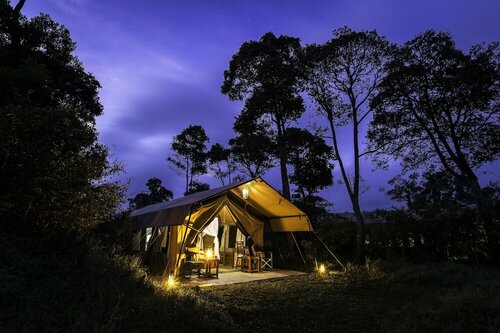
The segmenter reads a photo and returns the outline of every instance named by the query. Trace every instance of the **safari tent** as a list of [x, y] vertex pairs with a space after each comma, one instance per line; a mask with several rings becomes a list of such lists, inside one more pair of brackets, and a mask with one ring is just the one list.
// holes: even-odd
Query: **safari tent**
[[305, 213], [285, 198], [276, 190], [261, 178], [256, 178], [251, 180], [236, 183], [194, 194], [166, 202], [148, 206], [132, 212], [133, 226], [137, 231], [134, 238], [134, 246], [136, 250], [146, 254], [145, 259], [149, 267], [158, 274], [173, 274], [178, 275], [182, 272], [187, 249], [193, 246], [203, 246], [206, 239], [210, 239], [210, 244], [214, 247], [215, 255], [222, 258], [229, 253], [237, 240], [244, 240], [250, 235], [256, 247], [264, 247], [264, 234], [283, 232], [302, 232], [312, 231], [311, 223]]

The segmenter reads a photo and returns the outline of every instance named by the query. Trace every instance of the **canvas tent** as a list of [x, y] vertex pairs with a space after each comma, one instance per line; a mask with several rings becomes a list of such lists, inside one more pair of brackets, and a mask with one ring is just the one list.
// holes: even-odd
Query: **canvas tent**
[[261, 178], [256, 178], [251, 180], [232, 184], [198, 193], [166, 202], [148, 206], [132, 212], [134, 229], [139, 230], [134, 245], [142, 250], [157, 253], [155, 265], [161, 267], [164, 274], [177, 274], [181, 271], [186, 248], [195, 242], [201, 236], [207, 235], [215, 237], [219, 224], [230, 223], [237, 226], [239, 232], [245, 236], [251, 236], [257, 246], [263, 247], [264, 243], [264, 229], [268, 232], [288, 232], [313, 231], [308, 217], [304, 213]]

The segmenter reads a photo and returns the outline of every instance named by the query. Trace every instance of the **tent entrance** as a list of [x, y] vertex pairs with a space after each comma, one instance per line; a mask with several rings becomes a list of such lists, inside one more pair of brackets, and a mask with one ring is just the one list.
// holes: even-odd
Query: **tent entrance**
[[[192, 243], [187, 246], [187, 251], [192, 254], [205, 253], [208, 249], [212, 250], [214, 255], [219, 261], [219, 272], [222, 273], [234, 270], [238, 245], [243, 246], [247, 245], [246, 239], [248, 235], [258, 238], [263, 236], [263, 224], [265, 223], [256, 220], [252, 222], [250, 219], [245, 219], [242, 213], [242, 221], [235, 216], [241, 212], [234, 214], [229, 205], [225, 204], [220, 210], [212, 221], [208, 222], [195, 236]], [[257, 242], [262, 243], [260, 239]]]

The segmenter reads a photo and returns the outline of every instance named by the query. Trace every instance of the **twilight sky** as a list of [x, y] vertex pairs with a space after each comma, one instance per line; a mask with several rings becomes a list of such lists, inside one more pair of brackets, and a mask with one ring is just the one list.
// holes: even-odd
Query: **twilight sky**
[[[23, 11], [29, 18], [43, 11], [68, 28], [77, 44], [77, 55], [87, 70], [93, 73], [102, 85], [100, 96], [105, 113], [97, 122], [101, 142], [112, 147], [111, 153], [125, 165], [126, 173], [122, 178], [131, 180], [129, 195], [134, 195], [143, 190], [147, 179], [158, 176], [177, 198], [183, 191], [183, 179], [169, 169], [165, 160], [172, 137], [189, 125], [203, 125], [212, 143], [220, 142], [226, 144], [232, 134], [232, 122], [241, 109], [241, 103], [229, 101], [220, 91], [223, 75], [231, 57], [244, 41], [258, 39], [267, 31], [299, 37], [303, 43], [322, 43], [330, 38], [332, 30], [345, 26], [358, 30], [376, 30], [393, 42], [403, 43], [424, 30], [433, 29], [449, 32], [454, 36], [458, 46], [466, 50], [475, 43], [500, 41], [500, 1], [494, 0], [389, 0], [274, 1], [231, 0], [143, 1], [121, 0], [28, 0]], [[376, 170], [369, 160], [364, 160], [363, 173], [367, 188], [361, 199], [362, 209], [390, 208], [393, 204], [381, 189], [398, 170], [397, 163], [387, 171]], [[344, 187], [337, 184], [321, 193], [333, 202], [335, 211], [352, 210]], [[499, 161], [482, 169], [481, 181], [499, 180]], [[341, 132], [344, 158], [349, 160], [350, 138], [348, 130]], [[279, 190], [280, 186], [278, 170], [273, 170], [263, 177]], [[317, 121], [311, 107], [301, 121], [302, 126]], [[215, 187], [220, 185], [208, 175], [201, 179]], [[336, 181], [341, 178], [337, 169], [334, 175]]]

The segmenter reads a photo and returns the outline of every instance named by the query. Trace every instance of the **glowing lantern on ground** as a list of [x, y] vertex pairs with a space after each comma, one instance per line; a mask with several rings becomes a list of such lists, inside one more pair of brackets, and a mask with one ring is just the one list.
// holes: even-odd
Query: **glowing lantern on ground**
[[176, 282], [174, 276], [175, 275], [169, 275], [167, 282], [167, 286], [171, 288], [175, 286]]
[[326, 268], [324, 264], [321, 264], [318, 269], [318, 271], [321, 275], [322, 274], [326, 273]]

